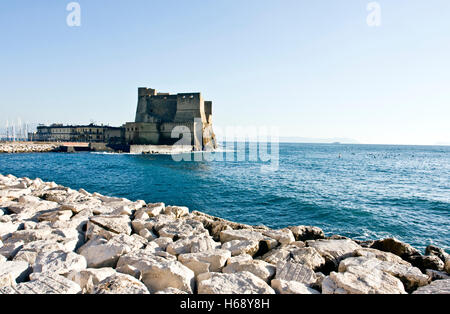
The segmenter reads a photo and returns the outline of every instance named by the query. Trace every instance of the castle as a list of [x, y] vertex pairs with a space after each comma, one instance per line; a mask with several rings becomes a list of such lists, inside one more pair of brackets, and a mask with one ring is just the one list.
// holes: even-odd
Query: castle
[[53, 124], [49, 126], [41, 125], [37, 127], [37, 133], [29, 133], [29, 140], [40, 141], [106, 143], [112, 150], [129, 151], [138, 146], [137, 150], [146, 151], [142, 146], [167, 145], [177, 144], [187, 150], [211, 150], [217, 147], [217, 143], [212, 127], [212, 102], [204, 100], [201, 93], [182, 93], [172, 95], [168, 93], [158, 93], [155, 89], [147, 88], [138, 88], [138, 100], [135, 121], [126, 123], [120, 128], [92, 124], [88, 125], [66, 126], [59, 124]]
[[125, 133], [125, 142], [130, 145], [172, 145], [176, 143], [180, 140], [181, 135], [176, 134], [172, 137], [172, 131], [177, 127], [185, 133], [191, 135], [188, 145], [192, 145], [193, 150], [203, 150], [212, 149], [217, 147], [215, 136], [212, 130], [212, 102], [203, 100], [201, 93], [181, 93], [177, 94], [159, 93], [154, 89], [148, 88], [138, 88], [138, 101], [135, 120], [134, 122], [129, 122], [124, 125]]

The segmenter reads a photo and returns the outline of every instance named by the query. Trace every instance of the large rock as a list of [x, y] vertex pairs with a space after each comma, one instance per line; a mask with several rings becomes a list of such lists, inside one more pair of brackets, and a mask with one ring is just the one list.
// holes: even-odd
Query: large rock
[[412, 293], [415, 294], [450, 294], [450, 279], [445, 279], [447, 280], [437, 280], [426, 286], [421, 287]]
[[104, 238], [108, 240], [112, 238], [117, 235], [117, 233], [109, 231], [98, 225], [89, 221], [87, 221], [86, 226], [85, 239], [87, 240], [91, 240], [98, 237]]
[[404, 259], [408, 260], [409, 257], [413, 255], [420, 255], [419, 251], [408, 244], [402, 242], [394, 238], [387, 238], [385, 239], [377, 240], [372, 244], [371, 248], [377, 249], [383, 251], [392, 253], [399, 256]]
[[230, 252], [226, 250], [218, 249], [214, 250], [196, 253], [180, 254], [177, 259], [184, 265], [193, 270], [196, 275], [205, 271], [202, 270], [208, 269], [212, 272], [217, 272], [221, 271], [223, 267], [231, 256]]
[[23, 248], [24, 242], [25, 241], [19, 240], [16, 241], [9, 241], [5, 243], [6, 244], [1, 247], [0, 248], [0, 254], [8, 259], [13, 259], [19, 251]]
[[38, 220], [41, 221], [48, 221], [52, 222], [59, 221], [69, 221], [73, 214], [74, 213], [70, 210], [65, 210], [55, 209], [57, 210], [48, 211], [43, 213], [38, 216]]
[[161, 228], [157, 230], [159, 236], [172, 238], [175, 241], [181, 238], [185, 238], [193, 235], [206, 234], [207, 231], [200, 222], [190, 219], [184, 220], [179, 220], [167, 223]]
[[9, 241], [14, 241], [21, 240], [25, 243], [27, 243], [40, 240], [49, 240], [49, 237], [50, 239], [52, 233], [52, 229], [48, 228], [44, 228], [40, 229], [22, 230], [14, 232], [8, 240]]
[[342, 273], [331, 272], [330, 275], [325, 278], [322, 283], [322, 294], [406, 294], [402, 282], [395, 277], [383, 271], [376, 269], [369, 270], [358, 267], [349, 267], [346, 272]]
[[62, 276], [58, 275], [52, 275], [44, 274], [28, 282], [21, 283], [14, 286], [3, 288], [5, 289], [0, 289], [0, 294], [76, 294], [81, 293], [81, 289], [79, 285], [72, 281]]
[[353, 241], [348, 239], [344, 239], [340, 240], [315, 240], [306, 242], [307, 246], [315, 248], [318, 253], [329, 263], [333, 263], [336, 268], [340, 261], [348, 257], [352, 256], [354, 251], [361, 248], [360, 246]]
[[83, 293], [92, 294], [94, 291], [94, 286], [98, 285], [100, 282], [109, 277], [116, 274], [116, 271], [112, 268], [100, 268], [96, 269], [92, 268], [90, 268], [79, 271], [74, 270], [67, 274], [67, 278], [73, 281], [78, 284], [81, 288]]
[[449, 254], [447, 253], [442, 249], [438, 247], [433, 245], [430, 245], [426, 247], [425, 251], [425, 255], [431, 255], [438, 256], [444, 263], [446, 259], [447, 258], [449, 257]]
[[410, 266], [411, 264], [400, 257], [399, 256], [389, 252], [386, 252], [370, 248], [362, 248], [354, 251], [353, 255], [356, 257], [360, 257], [375, 258], [382, 261], [395, 263], [400, 264], [402, 264]]
[[259, 241], [253, 240], [231, 240], [233, 241], [226, 242], [222, 244], [222, 249], [231, 251], [232, 256], [237, 256], [243, 254], [247, 254], [253, 256], [258, 252], [259, 248]]
[[220, 239], [221, 243], [224, 243], [235, 240], [250, 240], [259, 241], [265, 238], [264, 237], [260, 232], [259, 232], [249, 229], [241, 229], [237, 230], [225, 230], [220, 232]]
[[165, 204], [163, 203], [155, 203], [151, 204], [147, 204], [146, 207], [142, 208], [149, 216], [150, 217], [154, 217], [159, 215], [163, 212], [165, 208]]
[[317, 278], [314, 271], [308, 267], [301, 264], [290, 262], [281, 262], [277, 264], [276, 275], [275, 279], [279, 279], [287, 281], [295, 281], [309, 285], [315, 283]]
[[196, 253], [214, 250], [222, 248], [221, 247], [221, 243], [219, 242], [214, 241], [213, 238], [208, 235], [204, 235], [206, 236], [201, 236], [194, 239], [191, 243], [191, 253]]
[[0, 263], [0, 288], [2, 287], [11, 286], [16, 284], [16, 282], [20, 282], [24, 280], [29, 274], [31, 269], [28, 263], [20, 261], [8, 261]]
[[324, 266], [326, 261], [325, 260], [317, 251], [317, 250], [311, 247], [304, 247], [306, 248], [301, 248], [291, 251], [292, 261], [303, 265], [314, 270], [318, 269]]
[[88, 267], [92, 268], [109, 267], [115, 267], [120, 256], [141, 248], [145, 245], [135, 237], [123, 234], [114, 237], [108, 241], [108, 240], [101, 238], [96, 238], [87, 242], [87, 243], [78, 250], [78, 253], [82, 255], [86, 258]]
[[321, 239], [325, 238], [325, 235], [322, 229], [312, 226], [295, 226], [293, 227], [289, 227], [289, 228], [292, 232], [294, 236], [296, 241], [301, 241], [312, 240]]
[[278, 294], [320, 294], [320, 292], [316, 290], [309, 287], [309, 286], [299, 282], [295, 281], [287, 281], [279, 279], [274, 279], [270, 282], [272, 287], [276, 292]]
[[15, 232], [19, 229], [20, 225], [20, 223], [4, 222], [0, 222], [0, 240], [4, 240], [8, 238], [11, 234], [11, 233]]
[[287, 249], [279, 248], [280, 249], [275, 249], [268, 252], [262, 256], [262, 260], [263, 260], [271, 264], [276, 265], [280, 262], [285, 262], [290, 260], [291, 256], [291, 252]]
[[125, 234], [130, 235], [132, 230], [131, 227], [131, 222], [128, 216], [120, 215], [116, 216], [95, 216], [89, 219], [91, 222], [111, 232], [118, 234]]
[[129, 275], [118, 273], [108, 277], [100, 282], [94, 286], [93, 293], [96, 294], [149, 294], [148, 290], [144, 284], [135, 278]]
[[187, 207], [173, 206], [166, 206], [164, 210], [164, 214], [169, 215], [173, 215], [177, 218], [180, 218], [185, 216], [189, 214], [189, 210]]
[[450, 257], [447, 257], [445, 261], [445, 270], [449, 275], [450, 273]]
[[159, 291], [158, 291], [153, 294], [167, 294], [172, 295], [183, 294], [187, 294], [187, 293], [178, 289], [174, 288], [166, 288], [166, 289]]
[[[207, 251], [207, 247], [209, 250], [214, 249], [220, 248], [220, 243], [215, 242], [212, 238], [210, 238], [206, 231], [204, 233], [193, 235], [187, 237], [168, 244], [166, 248], [167, 252], [171, 254], [176, 255], [188, 253], [196, 253], [204, 251]], [[170, 238], [168, 237], [164, 237], [165, 239]]]
[[438, 271], [429, 269], [426, 270], [426, 274], [430, 279], [431, 281], [445, 279], [450, 279], [450, 275], [449, 275], [445, 272]]
[[160, 257], [148, 252], [145, 250], [140, 250], [121, 256], [117, 265], [117, 271], [123, 271], [127, 273], [131, 271], [133, 275], [137, 275], [152, 293], [171, 287], [184, 291], [188, 293], [193, 293], [194, 285], [194, 272], [179, 262]]
[[274, 239], [277, 240], [280, 244], [285, 245], [292, 243], [292, 242], [296, 241], [296, 240], [291, 230], [287, 228], [283, 229], [277, 230], [270, 230], [262, 231], [263, 235]]
[[33, 266], [33, 273], [47, 273], [51, 274], [64, 275], [74, 270], [77, 271], [81, 271], [87, 267], [87, 263], [85, 257], [81, 255], [77, 254], [73, 252], [57, 251], [47, 252], [39, 253]]
[[274, 277], [277, 268], [273, 265], [268, 263], [261, 260], [243, 260], [245, 261], [228, 262], [226, 267], [223, 268], [222, 273], [236, 273], [246, 271], [252, 273], [266, 282], [268, 282]]
[[376, 258], [360, 257], [352, 257], [344, 260], [340, 262], [339, 268], [339, 272], [343, 272], [347, 271], [350, 267], [357, 267], [365, 270], [369, 272], [373, 270], [380, 270], [400, 279], [404, 284], [407, 290], [411, 290], [417, 287], [427, 285], [429, 280], [427, 275], [425, 275], [417, 268], [410, 265], [396, 263], [394, 262], [383, 261]]
[[274, 294], [275, 292], [265, 281], [248, 272], [242, 272], [238, 273], [231, 273], [227, 274], [221, 273], [206, 273], [199, 275], [197, 279], [198, 283], [198, 293], [201, 294]]
[[444, 263], [438, 256], [432, 255], [425, 256], [421, 255], [413, 255], [408, 258], [409, 262], [413, 265], [417, 267], [422, 271], [425, 273], [426, 269], [430, 269], [440, 271], [444, 270], [445, 265]]
[[278, 245], [278, 241], [272, 238], [263, 235], [261, 232], [249, 229], [242, 229], [238, 230], [224, 230], [220, 232], [220, 239], [221, 243], [224, 243], [235, 240], [247, 241], [245, 240], [258, 241], [259, 243], [259, 249], [258, 254], [264, 254], [274, 248]]

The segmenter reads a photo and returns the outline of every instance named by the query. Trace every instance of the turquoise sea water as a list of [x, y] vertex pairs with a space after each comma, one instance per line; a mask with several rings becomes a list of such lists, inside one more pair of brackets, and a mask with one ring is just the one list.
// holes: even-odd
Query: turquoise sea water
[[33, 178], [37, 177], [76, 189], [80, 188], [108, 195], [124, 197], [134, 200], [142, 199], [148, 202], [164, 202], [171, 205], [181, 205], [234, 221], [251, 224], [263, 224], [275, 228], [301, 224], [320, 226], [328, 235], [338, 234], [358, 239], [375, 239], [392, 235], [421, 249], [430, 243], [450, 251], [450, 147], [438, 146], [337, 145], [325, 144], [281, 144], [280, 148], [279, 170], [274, 172], [261, 172], [261, 162], [247, 161], [176, 162], [169, 156], [82, 153], [76, 154], [63, 154], [59, 153], [0, 155], [0, 173]]

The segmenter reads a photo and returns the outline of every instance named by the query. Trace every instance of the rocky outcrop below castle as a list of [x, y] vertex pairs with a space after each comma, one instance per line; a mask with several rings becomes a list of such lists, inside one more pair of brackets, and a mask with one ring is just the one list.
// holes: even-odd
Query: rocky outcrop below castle
[[27, 153], [50, 152], [58, 150], [59, 145], [52, 143], [44, 143], [22, 142], [0, 142], [0, 153]]
[[438, 247], [428, 246], [424, 255], [411, 246], [392, 238], [362, 242], [339, 236], [326, 237], [320, 228], [308, 226], [296, 226], [275, 230], [262, 226], [251, 226], [228, 221], [179, 206], [167, 206], [163, 203], [149, 204], [143, 201], [135, 201], [88, 192], [82, 189], [78, 191], [50, 182], [0, 175], [0, 293], [7, 294], [75, 294], [79, 293], [96, 294], [245, 294], [363, 294], [450, 293], [450, 256]]

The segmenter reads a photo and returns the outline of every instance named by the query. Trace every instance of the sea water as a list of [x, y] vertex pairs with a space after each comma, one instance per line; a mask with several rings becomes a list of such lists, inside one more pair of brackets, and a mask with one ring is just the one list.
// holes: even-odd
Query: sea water
[[[279, 160], [278, 169], [274, 171], [261, 171], [261, 161], [240, 161], [223, 158], [225, 161], [174, 161], [170, 155], [142, 155], [79, 153], [73, 154], [53, 153], [0, 155], [0, 173], [32, 178], [37, 177], [76, 189], [83, 188], [89, 191], [136, 200], [142, 199], [148, 202], [163, 202], [167, 205], [180, 205], [237, 222], [279, 228], [294, 225], [313, 225], [322, 228], [327, 235], [337, 234], [363, 240], [394, 236], [421, 249], [431, 243], [450, 251], [450, 146], [409, 146], [318, 144], [296, 144], [280, 143], [279, 148]], [[238, 154], [238, 149], [231, 153]]]

